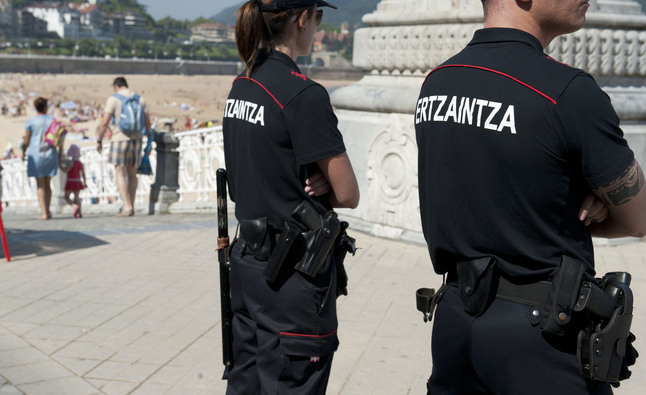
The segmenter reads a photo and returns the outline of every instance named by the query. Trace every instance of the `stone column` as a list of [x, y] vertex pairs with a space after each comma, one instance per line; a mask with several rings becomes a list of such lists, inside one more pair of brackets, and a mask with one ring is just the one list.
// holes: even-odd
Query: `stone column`
[[[333, 92], [332, 99], [362, 193], [361, 202], [357, 210], [341, 210], [344, 216], [352, 217], [352, 226], [380, 236], [423, 242], [419, 212], [417, 173], [417, 152], [413, 116], [416, 101], [425, 76], [434, 68], [459, 51], [471, 40], [474, 31], [482, 27], [483, 19], [481, 0], [382, 0], [374, 12], [362, 18], [369, 27], [355, 31], [353, 64], [367, 73], [359, 82]], [[558, 38], [546, 49], [547, 53], [561, 61], [590, 72], [610, 95], [622, 121], [622, 126], [630, 143], [643, 165], [646, 158], [646, 18], [637, 2], [632, 0], [591, 0], [585, 28], [578, 32]]]
[[151, 185], [149, 204], [149, 214], [154, 214], [155, 210], [160, 213], [167, 213], [170, 204], [179, 201], [179, 196], [178, 192], [179, 186], [178, 182], [179, 162], [179, 153], [177, 149], [179, 146], [179, 141], [171, 132], [157, 132], [154, 136], [154, 140], [156, 144], [157, 160], [155, 175], [155, 183]]

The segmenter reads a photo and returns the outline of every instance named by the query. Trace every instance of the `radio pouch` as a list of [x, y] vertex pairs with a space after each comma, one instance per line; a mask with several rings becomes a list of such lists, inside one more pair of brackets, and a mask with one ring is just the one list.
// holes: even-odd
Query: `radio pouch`
[[241, 236], [246, 242], [246, 247], [254, 256], [257, 260], [266, 261], [270, 256], [272, 249], [272, 242], [268, 231], [267, 220], [266, 216], [261, 218], [253, 219], [244, 219], [240, 220], [240, 230]]
[[484, 313], [495, 297], [495, 291], [497, 284], [494, 284], [495, 259], [492, 257], [486, 257], [469, 261], [458, 262], [457, 267], [458, 280], [461, 299], [465, 312], [476, 317]]
[[580, 328], [580, 323], [575, 322], [572, 318], [574, 308], [577, 303], [577, 301], [585, 269], [583, 263], [573, 258], [563, 256], [559, 264], [556, 269], [552, 282], [552, 286], [548, 298], [546, 306], [549, 310], [542, 320], [540, 326], [543, 335], [561, 338], [568, 336], [576, 336]]
[[284, 222], [284, 226], [281, 235], [277, 241], [273, 251], [270, 256], [263, 274], [266, 280], [270, 282], [275, 282], [277, 279], [282, 269], [285, 260], [301, 230], [293, 226], [290, 227], [287, 222]]

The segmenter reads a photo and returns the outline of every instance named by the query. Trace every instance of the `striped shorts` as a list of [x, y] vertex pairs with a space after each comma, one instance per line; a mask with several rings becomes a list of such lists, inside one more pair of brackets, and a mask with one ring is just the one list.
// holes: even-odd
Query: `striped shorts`
[[126, 141], [119, 141], [111, 142], [108, 160], [108, 162], [116, 166], [129, 166], [138, 167], [141, 161], [142, 153], [142, 140], [128, 140]]

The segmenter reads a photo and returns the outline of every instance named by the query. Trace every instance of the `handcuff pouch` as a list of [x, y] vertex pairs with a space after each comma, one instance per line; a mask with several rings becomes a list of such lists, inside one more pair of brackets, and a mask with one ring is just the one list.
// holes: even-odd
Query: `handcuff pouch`
[[457, 271], [460, 295], [464, 310], [469, 314], [475, 316], [479, 316], [484, 313], [495, 297], [497, 284], [494, 284], [495, 259], [492, 257], [486, 257], [473, 260], [457, 262]]

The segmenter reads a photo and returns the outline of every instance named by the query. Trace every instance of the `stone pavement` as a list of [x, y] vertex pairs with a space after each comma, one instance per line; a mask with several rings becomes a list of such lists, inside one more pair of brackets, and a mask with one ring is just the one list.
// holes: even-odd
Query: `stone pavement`
[[[50, 221], [35, 221], [36, 215], [4, 213], [3, 217], [13, 261], [0, 260], [0, 394], [63, 395], [225, 394], [221, 361], [218, 265], [215, 251], [217, 228], [216, 215], [138, 215], [129, 219], [91, 213], [79, 221], [62, 214]], [[414, 305], [414, 291], [421, 286], [439, 286], [441, 278], [433, 274], [427, 252], [423, 246], [382, 239], [354, 232], [360, 250], [346, 261], [350, 279], [349, 296], [339, 298], [339, 334], [341, 345], [335, 357], [328, 394], [362, 395], [425, 394], [425, 380], [430, 373], [429, 339], [432, 325], [424, 324]], [[633, 272], [633, 284], [637, 301], [633, 330], [645, 355], [646, 322], [644, 300], [646, 296], [646, 243], [641, 241], [597, 247], [598, 271], [627, 270]], [[646, 386], [646, 356], [633, 369], [633, 379], [622, 385], [617, 394], [642, 395]]]

